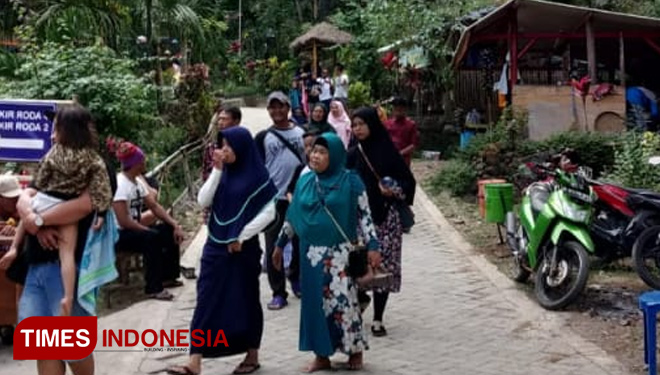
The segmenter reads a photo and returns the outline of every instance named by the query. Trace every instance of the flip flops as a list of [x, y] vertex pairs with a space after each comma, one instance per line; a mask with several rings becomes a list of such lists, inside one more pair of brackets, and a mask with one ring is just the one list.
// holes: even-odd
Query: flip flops
[[199, 373], [193, 372], [187, 365], [183, 365], [181, 366], [175, 366], [166, 370], [167, 374], [172, 375], [199, 375]]
[[259, 369], [261, 364], [257, 363], [251, 363], [241, 362], [232, 373], [237, 375], [244, 374], [249, 374], [253, 373]]
[[149, 298], [164, 301], [171, 301], [174, 297], [175, 296], [166, 290], [164, 288], [161, 292], [157, 293], [153, 293], [148, 295]]
[[195, 268], [181, 266], [180, 269], [182, 274], [184, 278], [189, 279], [196, 279], [195, 270]]

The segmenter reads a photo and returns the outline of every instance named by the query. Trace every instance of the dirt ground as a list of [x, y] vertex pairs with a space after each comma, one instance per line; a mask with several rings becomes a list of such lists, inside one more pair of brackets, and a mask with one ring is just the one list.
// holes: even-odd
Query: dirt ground
[[[643, 326], [642, 315], [638, 308], [637, 298], [640, 293], [650, 289], [640, 280], [626, 261], [606, 265], [598, 264], [598, 259], [592, 259], [591, 271], [588, 286], [577, 302], [570, 306], [566, 311], [557, 313], [569, 315], [566, 320], [571, 328], [585, 338], [598, 345], [628, 367], [632, 373], [642, 373], [644, 369], [643, 356]], [[509, 251], [506, 245], [500, 244], [496, 226], [484, 222], [479, 215], [476, 198], [468, 199], [451, 197], [445, 193], [435, 194], [431, 190], [427, 180], [442, 169], [442, 161], [415, 161], [413, 165], [413, 170], [418, 182], [429, 194], [450, 223], [471, 243], [478, 252], [482, 253], [505, 274], [509, 263]], [[530, 298], [534, 299], [531, 283], [519, 287], [528, 292]]]

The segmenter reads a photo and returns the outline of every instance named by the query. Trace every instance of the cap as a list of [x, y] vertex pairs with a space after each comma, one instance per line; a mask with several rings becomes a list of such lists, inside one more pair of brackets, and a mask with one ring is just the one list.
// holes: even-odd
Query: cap
[[7, 175], [2, 175], [0, 178], [0, 196], [7, 198], [14, 198], [18, 197], [21, 193], [21, 189], [18, 180], [15, 176]]
[[275, 91], [271, 93], [270, 93], [268, 97], [267, 102], [268, 106], [270, 106], [272, 102], [272, 101], [276, 100], [290, 107], [290, 104], [288, 96], [281, 91]]

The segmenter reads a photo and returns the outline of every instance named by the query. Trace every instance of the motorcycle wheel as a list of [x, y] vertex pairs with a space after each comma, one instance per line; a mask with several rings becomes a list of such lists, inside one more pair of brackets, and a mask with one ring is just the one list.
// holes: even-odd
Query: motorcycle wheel
[[[524, 267], [525, 258], [527, 254], [523, 252], [519, 252], [519, 255], [512, 255], [512, 262], [509, 268], [509, 274], [511, 278], [515, 281], [520, 283], [524, 283], [528, 280], [531, 273], [528, 269]], [[521, 225], [519, 225], [517, 232], [517, 237], [520, 238], [525, 235]], [[518, 246], [520, 246], [520, 240], [519, 242]]]
[[660, 289], [660, 226], [652, 226], [643, 231], [633, 245], [632, 255], [633, 265], [640, 278], [649, 286], [655, 289]]
[[589, 259], [586, 251], [582, 245], [574, 241], [566, 241], [559, 246], [557, 250], [557, 265], [555, 270], [550, 270], [551, 262], [551, 252], [548, 252], [542, 259], [535, 276], [535, 293], [538, 301], [541, 306], [549, 310], [558, 310], [563, 308], [575, 300], [585, 287], [588, 279], [589, 271]]

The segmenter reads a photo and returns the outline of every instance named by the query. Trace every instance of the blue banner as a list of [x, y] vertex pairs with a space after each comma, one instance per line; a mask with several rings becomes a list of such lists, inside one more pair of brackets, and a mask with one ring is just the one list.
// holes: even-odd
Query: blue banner
[[53, 125], [46, 115], [47, 112], [55, 112], [57, 107], [55, 103], [46, 101], [34, 102], [14, 100], [0, 100], [0, 161], [14, 161], [39, 162], [51, 147], [51, 137]]

